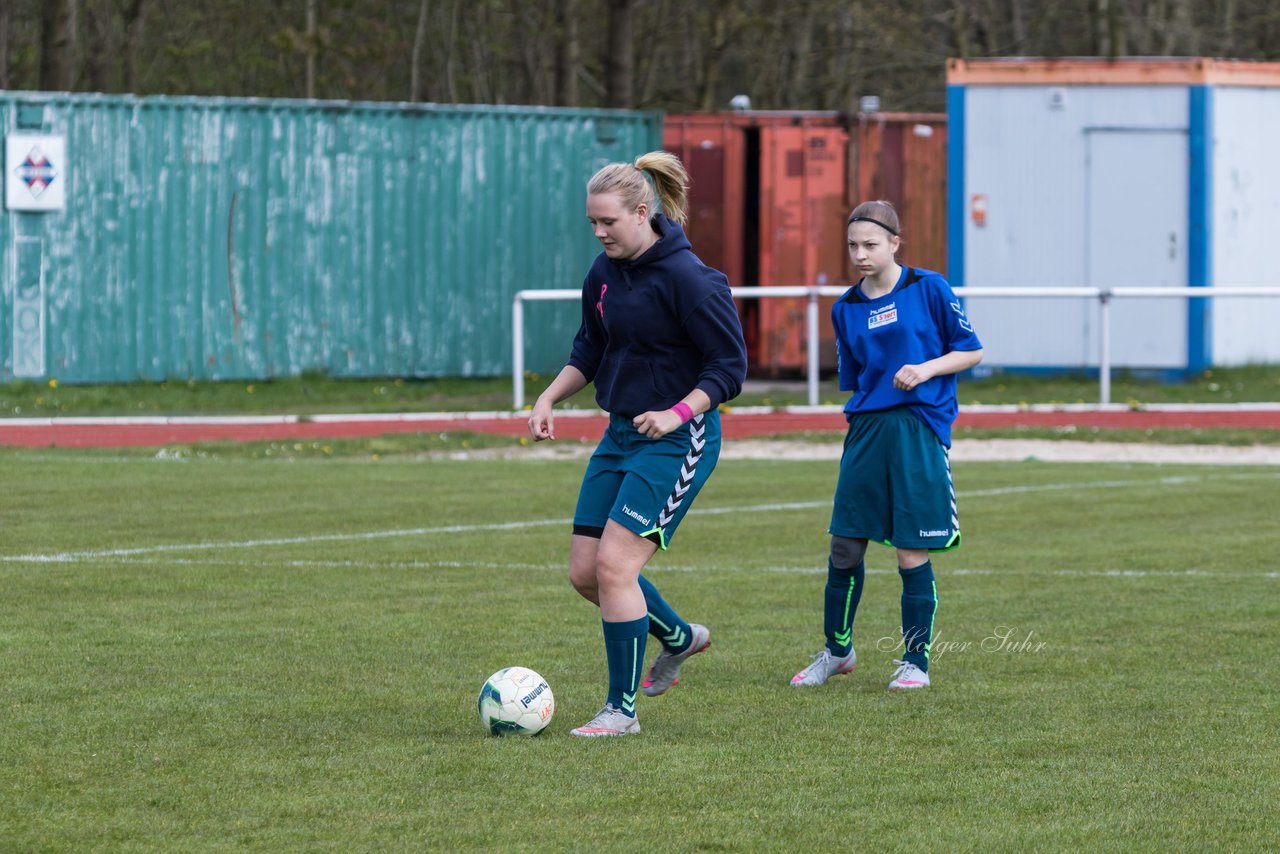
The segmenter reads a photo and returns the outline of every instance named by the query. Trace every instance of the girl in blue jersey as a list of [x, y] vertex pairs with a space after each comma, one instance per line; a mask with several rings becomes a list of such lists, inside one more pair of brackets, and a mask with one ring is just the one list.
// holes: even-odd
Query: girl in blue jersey
[[904, 653], [888, 685], [891, 691], [928, 687], [929, 654], [938, 595], [929, 553], [956, 548], [961, 540], [948, 454], [952, 424], [958, 412], [955, 375], [980, 363], [983, 348], [949, 285], [939, 273], [899, 265], [894, 258], [900, 245], [898, 216], [890, 202], [872, 201], [857, 206], [847, 220], [849, 258], [862, 278], [833, 305], [832, 320], [836, 336], [840, 389], [853, 393], [844, 409], [848, 423], [830, 527], [831, 541], [824, 605], [825, 647], [790, 681], [793, 686], [818, 685], [855, 667], [852, 626], [864, 583], [864, 556], [869, 540], [895, 547], [903, 587], [901, 606]]
[[[717, 462], [720, 448], [719, 404], [738, 395], [746, 372], [746, 349], [739, 317], [725, 276], [697, 259], [681, 227], [686, 211], [687, 174], [676, 156], [654, 151], [630, 163], [611, 164], [599, 170], [587, 184], [587, 217], [603, 249], [587, 273], [582, 292], [582, 321], [568, 363], [534, 404], [528, 427], [534, 440], [554, 439], [553, 406], [594, 381], [598, 405], [611, 415], [609, 425], [586, 469], [574, 517], [569, 572], [574, 589], [600, 608], [609, 678], [605, 705], [592, 721], [571, 731], [575, 736], [623, 736], [640, 732], [634, 706], [638, 690], [655, 697], [675, 684], [682, 662], [710, 645], [709, 629], [683, 621], [640, 571], [658, 549], [664, 549]], [[641, 674], [648, 632], [663, 646], [642, 683]], [[655, 187], [662, 211], [656, 210]]]

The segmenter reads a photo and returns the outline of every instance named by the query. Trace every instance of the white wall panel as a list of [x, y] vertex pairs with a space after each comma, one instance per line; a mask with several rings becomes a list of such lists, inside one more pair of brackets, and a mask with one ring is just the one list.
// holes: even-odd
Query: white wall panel
[[[1169, 204], [1180, 205], [1179, 221], [1185, 233], [1187, 92], [1183, 87], [1089, 86], [971, 86], [966, 88], [965, 155], [965, 284], [975, 286], [1051, 286], [1112, 285], [1125, 283], [1134, 263], [1124, 254], [1137, 241], [1167, 248]], [[1058, 298], [1032, 299], [974, 298], [966, 306], [986, 346], [988, 365], [1011, 367], [1083, 367], [1098, 365], [1098, 308], [1093, 300]], [[1121, 328], [1132, 328], [1131, 346], [1117, 348], [1117, 355], [1135, 367], [1166, 367], [1186, 363], [1186, 308], [1172, 301], [1140, 310], [1124, 305], [1117, 312]], [[1150, 201], [1141, 194], [1153, 175], [1165, 192], [1153, 206], [1165, 215], [1157, 225], [1143, 215]], [[1121, 161], [1107, 160], [1108, 175], [1090, 177], [1090, 156], [1097, 158], [1101, 152], [1133, 158], [1132, 170]], [[1100, 232], [1091, 222], [1100, 193], [1106, 190], [1107, 224]], [[986, 196], [986, 224], [976, 224], [968, 208], [974, 195]], [[1169, 328], [1158, 335], [1149, 331], [1152, 319]], [[1099, 150], [1100, 133], [1109, 141]], [[1171, 135], [1182, 143], [1170, 146]]]
[[[1275, 250], [1280, 229], [1280, 159], [1277, 155], [1280, 137], [1280, 88], [1219, 88], [1215, 91], [1212, 241], [1212, 285], [1280, 287], [1280, 265]], [[1280, 297], [1214, 299], [1211, 324], [1215, 365], [1280, 362]]]

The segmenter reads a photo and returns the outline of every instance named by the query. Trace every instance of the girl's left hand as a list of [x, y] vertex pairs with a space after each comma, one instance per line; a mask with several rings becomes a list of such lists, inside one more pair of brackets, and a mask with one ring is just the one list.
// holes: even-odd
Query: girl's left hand
[[683, 422], [678, 413], [669, 410], [644, 412], [633, 419], [633, 424], [641, 434], [653, 439], [660, 438], [680, 427]]

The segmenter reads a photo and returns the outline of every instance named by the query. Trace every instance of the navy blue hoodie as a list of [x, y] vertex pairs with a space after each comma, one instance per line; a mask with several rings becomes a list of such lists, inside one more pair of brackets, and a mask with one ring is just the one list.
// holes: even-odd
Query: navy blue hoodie
[[650, 221], [660, 239], [636, 259], [616, 262], [602, 252], [595, 260], [583, 284], [582, 321], [568, 362], [595, 384], [597, 404], [608, 413], [630, 418], [645, 412], [669, 409], [696, 387], [708, 395], [712, 408], [737, 396], [747, 373], [746, 351], [741, 324], [726, 277], [697, 259], [681, 226], [660, 213]]

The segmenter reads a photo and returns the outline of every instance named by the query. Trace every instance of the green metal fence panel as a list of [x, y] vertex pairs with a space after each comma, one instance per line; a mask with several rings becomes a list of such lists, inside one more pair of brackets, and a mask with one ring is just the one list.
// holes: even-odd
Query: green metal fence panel
[[[9, 133], [64, 136], [66, 164], [53, 164], [64, 184], [65, 207], [44, 213], [5, 209], [0, 215], [0, 380], [53, 378], [74, 383], [183, 379], [266, 379], [317, 370], [335, 376], [487, 376], [510, 371], [511, 303], [517, 289], [578, 287], [598, 247], [585, 221], [585, 182], [599, 166], [661, 147], [661, 115], [653, 112], [233, 99], [108, 96], [0, 91], [0, 128]], [[527, 362], [531, 370], [556, 370], [565, 361], [580, 309], [562, 304], [529, 312]]]

